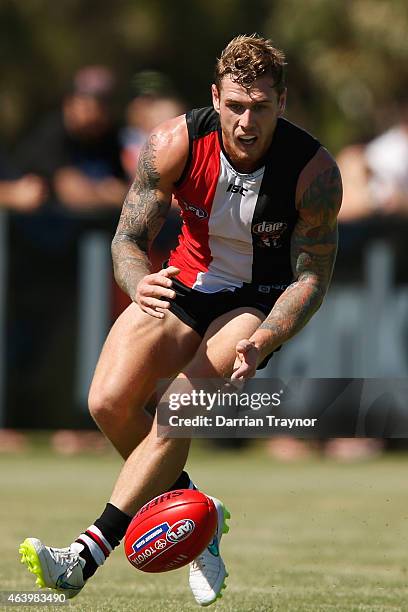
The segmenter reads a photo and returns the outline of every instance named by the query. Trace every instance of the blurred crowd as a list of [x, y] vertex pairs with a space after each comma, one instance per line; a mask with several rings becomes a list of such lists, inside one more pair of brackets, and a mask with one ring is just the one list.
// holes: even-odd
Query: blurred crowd
[[[0, 203], [9, 213], [1, 220], [7, 224], [7, 246], [2, 245], [7, 257], [7, 286], [0, 288], [6, 301], [7, 319], [6, 360], [7, 366], [5, 426], [34, 428], [78, 425], [78, 418], [86, 428], [89, 424], [86, 409], [73, 411], [77, 344], [79, 253], [83, 239], [92, 232], [102, 233], [109, 244], [115, 230], [124, 198], [134, 175], [139, 152], [148, 134], [157, 124], [184, 112], [184, 105], [174, 92], [171, 84], [161, 73], [147, 72], [137, 74], [130, 85], [125, 107], [119, 114], [117, 110], [117, 84], [114, 73], [106, 66], [85, 66], [75, 74], [61, 101], [60, 107], [44, 115], [19, 142], [12, 153], [2, 151], [0, 159]], [[179, 216], [174, 207], [156, 243], [152, 257], [155, 268], [159, 267], [178, 236]], [[128, 303], [128, 299], [115, 284], [112, 277], [110, 310], [112, 322]]]
[[[7, 320], [6, 356], [7, 371], [5, 427], [10, 428], [89, 428], [90, 422], [85, 410], [78, 415], [73, 409], [75, 399], [71, 392], [75, 376], [78, 294], [78, 246], [82, 237], [92, 230], [102, 231], [111, 238], [114, 233], [123, 200], [133, 178], [140, 149], [150, 131], [161, 122], [185, 112], [185, 105], [165, 76], [155, 72], [138, 73], [132, 80], [125, 107], [117, 119], [117, 85], [114, 73], [106, 66], [86, 66], [75, 74], [58, 108], [42, 117], [12, 151], [0, 150], [0, 206], [7, 211], [7, 286], [0, 289], [6, 292]], [[396, 252], [397, 282], [407, 283], [407, 268], [405, 241], [408, 215], [408, 100], [401, 100], [397, 120], [369, 142], [348, 145], [337, 155], [344, 182], [344, 200], [340, 218], [340, 248], [334, 281], [359, 281], [365, 245], [371, 240], [379, 238], [388, 240]], [[175, 205], [152, 250], [153, 267], [158, 268], [176, 241], [180, 220]], [[358, 457], [365, 453], [377, 453], [380, 445], [369, 443], [347, 447], [347, 442], [338, 441], [330, 446], [333, 454]], [[306, 448], [294, 441], [283, 444], [277, 440], [270, 450], [279, 458], [301, 457]], [[112, 280], [111, 316], [113, 320], [129, 302]], [[55, 444], [59, 449], [81, 448], [81, 443], [67, 431], [56, 435]], [[8, 435], [0, 430], [0, 448], [17, 447], [23, 443], [21, 437], [10, 430]], [[83, 445], [93, 446], [89, 431]], [[100, 440], [97, 436], [94, 448], [99, 448]]]
[[383, 131], [367, 142], [350, 144], [339, 152], [337, 159], [342, 174], [344, 190], [343, 202], [339, 217], [340, 227], [340, 243], [339, 256], [336, 268], [336, 278], [350, 282], [355, 274], [360, 273], [364, 249], [369, 242], [375, 240], [387, 241], [393, 251], [395, 263], [395, 281], [400, 284], [406, 284], [408, 280], [408, 262], [406, 244], [408, 224], [408, 98], [405, 93], [395, 104], [395, 108], [389, 117], [388, 124]]

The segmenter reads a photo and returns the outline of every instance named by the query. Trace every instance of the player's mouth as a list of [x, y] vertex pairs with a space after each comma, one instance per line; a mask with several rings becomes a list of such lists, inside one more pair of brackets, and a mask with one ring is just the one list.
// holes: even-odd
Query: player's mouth
[[246, 146], [244, 147], [250, 146], [255, 144], [258, 138], [255, 136], [242, 135], [237, 137], [238, 140], [241, 145]]

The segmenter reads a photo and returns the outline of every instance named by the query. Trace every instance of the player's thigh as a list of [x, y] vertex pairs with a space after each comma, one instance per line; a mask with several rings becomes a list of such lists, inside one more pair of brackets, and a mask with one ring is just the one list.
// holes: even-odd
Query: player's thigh
[[216, 377], [220, 376], [227, 377], [231, 376], [236, 354], [235, 348], [238, 341], [250, 337], [264, 320], [266, 316], [256, 308], [244, 307], [235, 309], [220, 316], [211, 323], [199, 347], [192, 360], [182, 372], [188, 377]]
[[156, 381], [161, 378], [172, 378], [191, 360], [201, 341], [200, 336], [171, 312], [166, 312], [164, 319], [155, 318], [143, 312], [137, 305], [132, 303], [120, 316], [113, 326], [106, 340], [99, 359], [91, 386], [89, 402], [92, 411], [92, 405], [102, 405], [114, 407], [119, 403], [124, 407], [143, 407], [155, 389]]

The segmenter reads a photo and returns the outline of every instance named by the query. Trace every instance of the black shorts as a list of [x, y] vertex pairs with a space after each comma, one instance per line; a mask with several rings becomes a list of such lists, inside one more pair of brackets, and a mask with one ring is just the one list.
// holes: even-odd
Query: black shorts
[[[245, 284], [233, 291], [225, 290], [213, 293], [206, 293], [187, 287], [175, 278], [172, 278], [172, 289], [177, 293], [174, 299], [163, 298], [170, 302], [170, 311], [190, 327], [203, 337], [212, 321], [221, 315], [237, 308], [246, 307], [254, 308], [262, 312], [265, 316], [269, 314], [274, 304], [283, 291], [263, 285], [257, 287]], [[270, 353], [256, 369], [261, 369], [266, 366], [273, 353]]]

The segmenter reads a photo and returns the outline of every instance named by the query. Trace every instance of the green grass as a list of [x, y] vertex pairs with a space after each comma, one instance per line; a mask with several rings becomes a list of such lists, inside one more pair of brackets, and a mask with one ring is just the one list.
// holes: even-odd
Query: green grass
[[[207, 491], [223, 499], [232, 513], [230, 534], [224, 539], [223, 554], [230, 573], [224, 598], [210, 609], [215, 611], [260, 612], [403, 611], [408, 609], [407, 571], [408, 563], [408, 518], [407, 463], [405, 456], [391, 456], [370, 462], [345, 465], [316, 460], [292, 464], [280, 464], [271, 460], [261, 448], [235, 453], [208, 452], [200, 446], [193, 450], [189, 468], [194, 480]], [[34, 579], [19, 562], [17, 551], [19, 543], [27, 536], [35, 536], [54, 546], [65, 546], [101, 513], [120, 465], [115, 455], [63, 457], [38, 449], [18, 456], [0, 456], [0, 482], [1, 488], [0, 521], [1, 550], [0, 563], [0, 590], [33, 590]], [[132, 569], [120, 547], [78, 597], [70, 602], [68, 609], [110, 612], [174, 612], [198, 610], [188, 589], [186, 568], [161, 575], [147, 575]], [[47, 608], [29, 607], [33, 611]]]

